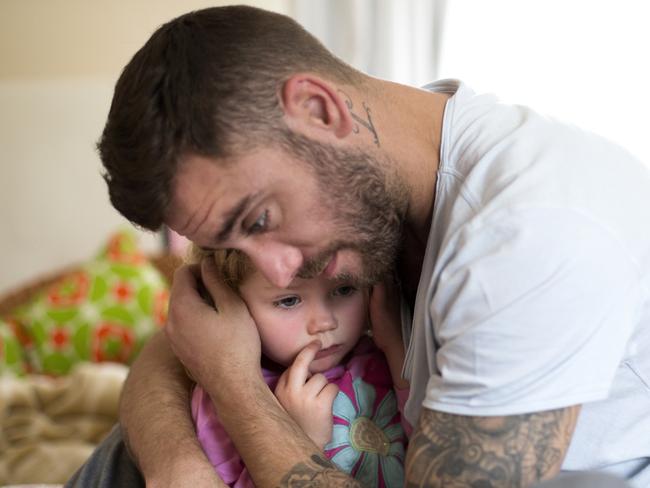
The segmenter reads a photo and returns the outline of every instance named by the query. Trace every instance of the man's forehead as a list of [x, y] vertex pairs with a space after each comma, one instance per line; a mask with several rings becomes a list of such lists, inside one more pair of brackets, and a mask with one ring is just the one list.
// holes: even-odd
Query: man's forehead
[[[167, 214], [166, 222], [173, 230], [193, 240], [196, 244], [208, 247], [224, 247], [220, 244], [228, 238], [238, 219], [244, 215], [255, 203], [266, 195], [282, 193], [290, 186], [295, 190], [298, 180], [302, 188], [309, 184], [293, 164], [287, 160], [287, 154], [271, 148], [262, 152], [254, 150], [244, 155], [223, 159], [216, 159], [198, 155], [188, 155], [181, 161], [176, 175], [172, 183], [172, 198]], [[210, 236], [206, 235], [205, 225], [209, 226]]]
[[191, 238], [206, 220], [211, 219], [225, 211], [228, 199], [226, 189], [233, 189], [235, 185], [228, 183], [229, 177], [224, 169], [216, 162], [203, 157], [192, 157], [186, 159], [181, 163], [175, 176], [171, 183], [171, 199], [166, 215], [166, 224], [180, 234]]
[[233, 156], [226, 158], [216, 158], [199, 155], [187, 155], [180, 160], [178, 168], [172, 182], [172, 193], [174, 198], [184, 199], [188, 194], [194, 194], [197, 189], [208, 184], [220, 187], [222, 191], [239, 187], [250, 187], [264, 179], [268, 179], [272, 175], [282, 175], [282, 169], [276, 169], [274, 162], [276, 158], [271, 157], [271, 153], [261, 153], [253, 152], [242, 156]]
[[198, 245], [211, 248], [224, 247], [238, 221], [243, 218], [255, 203], [271, 192], [273, 178], [269, 178], [264, 170], [251, 171], [250, 164], [243, 163], [239, 166], [235, 164], [222, 165], [220, 161], [198, 156], [187, 158], [181, 165], [173, 183], [172, 198], [166, 221], [169, 226], [177, 232], [187, 237]]

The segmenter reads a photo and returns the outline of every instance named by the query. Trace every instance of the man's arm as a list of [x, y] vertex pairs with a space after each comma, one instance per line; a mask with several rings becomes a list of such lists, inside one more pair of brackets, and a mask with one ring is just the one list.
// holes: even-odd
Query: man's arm
[[363, 487], [358, 482], [339, 470], [322, 452], [287, 413], [265, 384], [256, 384], [250, 393], [251, 397], [247, 399], [239, 393], [235, 396], [222, 395], [215, 403], [224, 427], [237, 447], [257, 487], [261, 488], [272, 487], [314, 486], [333, 487]]
[[405, 350], [402, 335], [400, 309], [400, 296], [396, 286], [390, 279], [374, 286], [371, 291], [369, 303], [369, 312], [373, 341], [386, 357], [394, 388], [398, 390], [404, 390], [409, 388], [409, 384], [401, 375], [405, 358]]
[[418, 427], [410, 441], [406, 462], [406, 487], [474, 486], [497, 487], [524, 487], [556, 475], [559, 471], [570, 442], [581, 406], [573, 406], [556, 410], [503, 417], [473, 417], [450, 414], [423, 409]]
[[148, 486], [175, 486], [224, 486], [204, 454], [196, 436], [190, 412], [190, 393], [191, 383], [179, 361], [175, 358], [163, 333], [158, 333], [149, 340], [132, 366], [122, 393], [120, 408], [120, 418], [124, 439], [130, 453], [142, 472]]

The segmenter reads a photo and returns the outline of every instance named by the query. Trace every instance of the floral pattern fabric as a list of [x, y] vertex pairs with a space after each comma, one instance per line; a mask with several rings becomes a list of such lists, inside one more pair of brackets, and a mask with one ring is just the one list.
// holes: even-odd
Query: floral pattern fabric
[[5, 321], [0, 319], [0, 373], [4, 374], [7, 373], [17, 376], [22, 376], [30, 370], [24, 356], [23, 349], [20, 338], [20, 331], [17, 324], [11, 321]]
[[356, 378], [351, 383], [352, 394], [342, 388], [333, 404], [334, 422], [332, 439], [325, 448], [325, 453], [337, 466], [357, 479], [365, 486], [387, 487], [402, 486], [404, 477], [403, 465], [404, 461], [404, 431], [399, 420], [396, 395], [392, 390], [384, 391], [381, 399], [378, 399], [378, 390], [371, 384], [367, 383], [361, 378]]
[[401, 421], [397, 398], [390, 382], [390, 371], [382, 354], [365, 356], [350, 364], [345, 374], [337, 381], [339, 392], [333, 404], [333, 432], [331, 441], [325, 446], [324, 452], [339, 468], [369, 487], [402, 487], [404, 478], [404, 463], [406, 436]]
[[[403, 462], [407, 438], [401, 423], [401, 411], [406, 396], [397, 397], [393, 389], [389, 368], [383, 355], [370, 340], [363, 340], [356, 348], [350, 360], [324, 373], [329, 381], [339, 386], [339, 392], [333, 404], [333, 431], [331, 440], [325, 448], [325, 453], [339, 468], [369, 487], [402, 487], [404, 478]], [[209, 397], [198, 384], [194, 390], [192, 400], [192, 411], [198, 438], [208, 458], [223, 481], [231, 487], [240, 488], [255, 487], [239, 455], [220, 422]], [[279, 378], [279, 373], [263, 370], [264, 378], [273, 391]]]

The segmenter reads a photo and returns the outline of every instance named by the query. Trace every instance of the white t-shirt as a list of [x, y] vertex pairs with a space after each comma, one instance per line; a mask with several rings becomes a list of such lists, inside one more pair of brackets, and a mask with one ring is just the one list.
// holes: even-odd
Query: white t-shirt
[[404, 320], [405, 335], [409, 338], [404, 374], [411, 383], [411, 395], [406, 406], [406, 418], [415, 426], [422, 406], [433, 410], [466, 415], [513, 415], [583, 404], [579, 419], [563, 470], [606, 469], [634, 480], [636, 486], [650, 487], [650, 170], [619, 147], [595, 135], [541, 115], [525, 107], [502, 104], [492, 95], [477, 95], [459, 81], [445, 80], [426, 86], [428, 90], [453, 94], [446, 106], [432, 222], [412, 320]]

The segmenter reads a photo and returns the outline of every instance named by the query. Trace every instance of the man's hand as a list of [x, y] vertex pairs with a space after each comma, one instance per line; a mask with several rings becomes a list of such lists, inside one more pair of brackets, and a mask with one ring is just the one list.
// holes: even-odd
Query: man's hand
[[338, 386], [329, 382], [323, 374], [316, 374], [310, 377], [308, 369], [315, 356], [322, 346], [319, 342], [313, 342], [303, 349], [296, 357], [293, 363], [281, 376], [275, 390], [275, 394], [281, 404], [289, 414], [298, 424], [316, 445], [322, 449], [331, 439], [333, 425], [332, 412], [333, 402], [338, 392]]
[[392, 348], [399, 346], [403, 348], [403, 342], [401, 330], [400, 303], [400, 299], [397, 288], [394, 284], [385, 281], [374, 286], [371, 291], [369, 306], [369, 310], [371, 326], [374, 341], [378, 348], [385, 353]]
[[[242, 300], [219, 279], [213, 261], [205, 258], [199, 266], [183, 266], [176, 271], [171, 292], [168, 323], [165, 330], [173, 351], [197, 382], [203, 386], [213, 399], [220, 393], [227, 394], [230, 385], [261, 378], [260, 367], [261, 346], [259, 336], [255, 324]], [[198, 292], [199, 280], [203, 282], [217, 308], [203, 300]]]
[[394, 387], [400, 389], [409, 388], [408, 382], [401, 377], [401, 373], [405, 356], [404, 346], [401, 329], [400, 298], [397, 288], [392, 282], [386, 281], [373, 286], [369, 303], [369, 311], [373, 341], [384, 354], [388, 362]]

